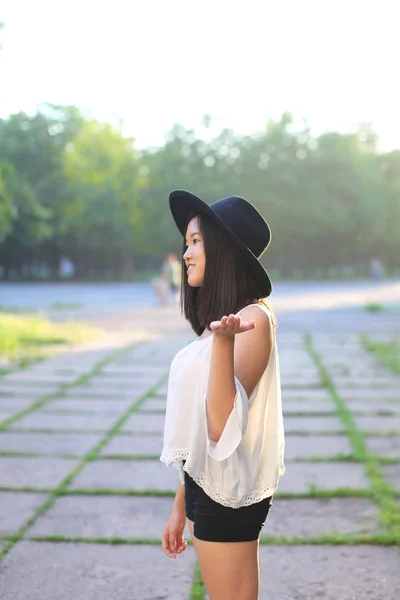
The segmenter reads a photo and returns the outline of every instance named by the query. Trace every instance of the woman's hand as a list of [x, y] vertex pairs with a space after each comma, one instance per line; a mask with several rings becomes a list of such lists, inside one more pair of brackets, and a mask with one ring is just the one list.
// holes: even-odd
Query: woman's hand
[[187, 542], [185, 541], [183, 536], [186, 522], [186, 516], [184, 511], [177, 511], [173, 510], [162, 534], [162, 548], [166, 555], [171, 558], [176, 558], [176, 555], [179, 554], [185, 550], [187, 546]]
[[215, 335], [222, 336], [232, 337], [237, 334], [254, 329], [256, 325], [255, 320], [247, 321], [242, 320], [240, 316], [232, 314], [228, 316], [223, 316], [220, 321], [215, 321], [211, 322], [210, 327], [211, 330]]

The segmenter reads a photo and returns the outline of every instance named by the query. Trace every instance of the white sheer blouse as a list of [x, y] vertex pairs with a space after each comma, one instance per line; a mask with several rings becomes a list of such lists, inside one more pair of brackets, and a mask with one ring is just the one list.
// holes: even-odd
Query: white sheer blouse
[[273, 494], [277, 490], [279, 478], [284, 472], [284, 437], [279, 362], [274, 323], [269, 311], [264, 305], [257, 304], [269, 317], [274, 330], [274, 345], [267, 367], [249, 399], [239, 380], [235, 376], [236, 394], [233, 408], [218, 442], [212, 442], [208, 436], [205, 404], [210, 366], [213, 335], [196, 340], [178, 352], [171, 364], [169, 377], [163, 451], [160, 460], [168, 466], [174, 466], [179, 469], [182, 483], [184, 483], [184, 469], [213, 501], [228, 507], [236, 508], [253, 504]]

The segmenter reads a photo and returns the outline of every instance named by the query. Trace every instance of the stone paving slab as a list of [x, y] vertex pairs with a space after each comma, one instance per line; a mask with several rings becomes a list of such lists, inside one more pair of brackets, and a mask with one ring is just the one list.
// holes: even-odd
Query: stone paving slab
[[277, 536], [311, 538], [336, 533], [345, 535], [356, 534], [369, 534], [376, 533], [382, 530], [378, 523], [379, 512], [378, 507], [368, 500], [360, 498], [301, 499], [291, 499], [275, 498], [266, 522], [260, 536]]
[[373, 361], [364, 360], [360, 363], [351, 363], [331, 364], [327, 365], [331, 374], [333, 377], [350, 374], [350, 376], [354, 376], [358, 378], [375, 376], [380, 377], [387, 377], [389, 373], [388, 368], [377, 364]]
[[369, 488], [369, 481], [365, 474], [363, 465], [351, 463], [336, 462], [322, 463], [301, 462], [297, 463], [287, 463], [284, 476], [280, 479], [278, 492], [303, 493], [308, 492], [314, 487], [325, 490], [335, 490], [340, 488], [357, 489], [365, 489]]
[[119, 415], [126, 411], [134, 403], [129, 398], [108, 400], [109, 399], [89, 399], [59, 398], [46, 403], [42, 410], [43, 411], [63, 411], [67, 410], [79, 412], [80, 411], [96, 412], [100, 413], [105, 412]]
[[70, 459], [35, 457], [12, 457], [0, 456], [0, 487], [12, 487], [19, 488], [23, 487], [40, 488], [55, 488], [72, 470], [78, 464], [78, 459]]
[[396, 415], [388, 416], [382, 416], [378, 415], [374, 416], [367, 416], [353, 415], [353, 418], [357, 426], [360, 430], [367, 431], [385, 432], [396, 431], [400, 431], [400, 414]]
[[133, 435], [114, 435], [111, 439], [103, 448], [100, 455], [143, 455], [147, 456], [152, 455], [159, 457], [161, 454], [163, 446], [163, 437], [160, 435], [140, 435], [140, 436], [132, 434]]
[[307, 390], [313, 389], [317, 391], [323, 389], [321, 384], [317, 381], [313, 382], [296, 380], [291, 381], [290, 379], [285, 379], [284, 375], [281, 375], [281, 379], [282, 393], [284, 393], [288, 390], [296, 390], [300, 392], [309, 391]]
[[[151, 365], [141, 366], [137, 365], [137, 363], [133, 357], [131, 367], [125, 367], [119, 366], [114, 362], [102, 368], [98, 375], [102, 377], [107, 377], [112, 378], [115, 376], [122, 378], [133, 378], [145, 374], [154, 376], [155, 379], [165, 373], [165, 368], [162, 366], [155, 366]], [[168, 364], [166, 361], [166, 365]]]
[[21, 386], [17, 387], [12, 385], [5, 385], [4, 383], [0, 383], [0, 396], [7, 397], [25, 398], [29, 399], [33, 402], [38, 400], [47, 395], [54, 393], [59, 390], [59, 386], [46, 387], [36, 386], [27, 386], [23, 387]]
[[285, 373], [281, 373], [281, 383], [283, 389], [288, 388], [294, 388], [298, 389], [309, 388], [318, 388], [322, 387], [321, 380], [319, 376], [311, 377], [313, 376], [295, 377], [288, 377]]
[[141, 405], [141, 409], [150, 410], [165, 410], [166, 408], [166, 398], [149, 398]]
[[0, 597], [4, 600], [169, 600], [188, 600], [196, 561], [194, 549], [190, 546], [175, 560], [168, 559], [159, 546], [139, 546], [122, 545], [58, 543], [25, 541], [17, 543], [3, 560], [4, 575], [0, 580]]
[[10, 492], [0, 492], [0, 535], [11, 535], [17, 532], [28, 520], [34, 513], [44, 502], [48, 494], [36, 493]]
[[292, 400], [284, 399], [283, 404], [283, 408], [284, 414], [295, 413], [336, 413], [336, 407], [333, 402], [323, 401]]
[[396, 414], [400, 413], [400, 402], [378, 401], [373, 401], [371, 400], [367, 402], [357, 401], [353, 401], [348, 403], [348, 407], [352, 412], [367, 413], [374, 414], [385, 413]]
[[287, 435], [285, 441], [285, 459], [290, 460], [301, 458], [306, 458], [319, 457], [328, 458], [333, 457], [339, 454], [350, 454], [352, 451], [350, 443], [346, 436], [340, 435], [315, 435], [309, 436], [305, 436]]
[[45, 372], [36, 372], [29, 369], [19, 371], [7, 375], [7, 382], [23, 383], [28, 382], [35, 386], [38, 382], [42, 385], [48, 385], [55, 384], [58, 386], [75, 381], [80, 375], [79, 373], [65, 374], [55, 374], [49, 371]]
[[[58, 535], [68, 537], [103, 538], [117, 537], [126, 539], [131, 538], [160, 539], [166, 523], [172, 510], [173, 498], [159, 497], [86, 496], [66, 496], [57, 498], [53, 507], [37, 520], [29, 531], [27, 536], [39, 536]], [[189, 530], [187, 525], [186, 530], [186, 539], [190, 539]]]
[[344, 431], [342, 423], [339, 417], [333, 416], [319, 417], [310, 415], [305, 417], [286, 417], [284, 420], [284, 427], [286, 433], [302, 431], [307, 432], [330, 432], [334, 433], [339, 432], [339, 433]]
[[60, 430], [73, 430], [102, 431], [106, 432], [110, 428], [117, 418], [115, 415], [110, 415], [103, 413], [102, 415], [72, 414], [48, 414], [39, 410], [32, 413], [30, 413], [22, 417], [17, 421], [10, 425], [10, 429], [35, 429], [39, 430], [43, 429]]
[[104, 391], [114, 391], [118, 392], [120, 390], [130, 389], [131, 388], [135, 390], [139, 387], [143, 388], [144, 387], [149, 388], [155, 384], [159, 378], [151, 376], [144, 377], [132, 379], [131, 381], [122, 380], [118, 380], [113, 378], [101, 378], [97, 376], [91, 378], [90, 387], [100, 389]]
[[92, 369], [86, 365], [84, 361], [83, 362], [79, 361], [72, 365], [68, 365], [64, 366], [61, 365], [57, 366], [51, 363], [51, 359], [46, 359], [46, 360], [30, 367], [30, 371], [36, 374], [48, 375], [46, 374], [73, 376], [78, 377], [90, 370]]
[[[32, 536], [42, 536], [57, 535], [69, 537], [105, 538], [109, 537], [159, 539], [172, 509], [173, 498], [100, 496], [65, 496], [57, 499], [53, 507], [37, 520], [27, 535]], [[378, 509], [370, 501], [355, 498], [313, 499], [283, 499], [275, 498], [261, 536], [278, 536], [310, 538], [334, 533], [347, 534], [365, 534], [378, 532]], [[185, 535], [189, 539], [188, 526]]]
[[129, 387], [118, 389], [105, 389], [101, 386], [97, 387], [86, 386], [77, 386], [68, 390], [64, 393], [64, 397], [94, 399], [109, 399], [110, 401], [121, 398], [125, 399], [128, 398], [132, 400], [132, 402], [136, 401], [143, 393], [147, 392], [149, 386], [138, 386], [138, 387], [131, 385]]
[[159, 387], [153, 395], [154, 397], [158, 397], [165, 398], [167, 397], [168, 390], [168, 386], [166, 385], [164, 386]]
[[395, 490], [400, 492], [400, 463], [395, 463], [397, 464], [381, 466], [382, 471], [386, 480]]
[[73, 481], [69, 488], [74, 489], [99, 489], [122, 490], [135, 490], [140, 491], [152, 489], [153, 490], [171, 491], [176, 492], [179, 482], [179, 473], [174, 467], [168, 468], [159, 461], [155, 460], [118, 460], [99, 460], [88, 463]]
[[326, 401], [330, 403], [332, 402], [329, 392], [323, 388], [319, 389], [299, 390], [288, 388], [282, 391], [283, 402], [290, 400], [318, 401]]
[[19, 411], [26, 409], [34, 403], [34, 399], [30, 398], [8, 397], [4, 397], [0, 396], [0, 410], [3, 411], [3, 410], [8, 411], [8, 410]]
[[400, 460], [400, 437], [373, 437], [365, 436], [364, 439], [367, 447], [374, 455], [379, 457], [396, 458]]
[[0, 382], [0, 392], [4, 395], [8, 395], [30, 397], [42, 397], [53, 393], [57, 391], [60, 386], [55, 384], [43, 385], [43, 381], [41, 385], [34, 382], [24, 382], [24, 384], [8, 383], [4, 377], [5, 381]]
[[9, 429], [0, 432], [0, 451], [7, 451], [34, 453], [51, 455], [58, 454], [69, 454], [79, 456], [83, 456], [93, 448], [100, 440], [104, 434], [97, 434], [87, 433], [83, 434], [69, 433], [43, 433], [17, 432]]
[[399, 387], [395, 388], [378, 388], [376, 389], [372, 387], [346, 387], [338, 389], [338, 392], [341, 398], [347, 401], [352, 399], [361, 400], [365, 400], [369, 399], [378, 400], [378, 399], [383, 401], [392, 399], [395, 400], [400, 401], [400, 391]]
[[163, 433], [164, 429], [165, 417], [163, 414], [146, 414], [134, 413], [123, 425], [121, 428], [121, 431], [145, 432], [156, 432]]
[[155, 382], [168, 373], [166, 368], [159, 369], [157, 371], [144, 369], [138, 370], [140, 369], [133, 370], [124, 374], [121, 374], [109, 372], [106, 373], [100, 372], [94, 375], [91, 379], [91, 381], [97, 384], [104, 383], [106, 385], [114, 385], [121, 386], [151, 381]]
[[304, 546], [291, 547], [283, 546], [260, 546], [260, 562], [261, 580], [259, 600], [397, 600], [400, 596], [400, 580], [398, 574], [400, 570], [400, 557], [397, 547], [377, 547], [364, 545], [354, 546]]
[[13, 411], [12, 410], [8, 411], [2, 411], [1, 409], [0, 414], [0, 423], [4, 422], [5, 421], [10, 417], [20, 411], [17, 410]]
[[378, 388], [383, 391], [386, 389], [395, 389], [399, 390], [400, 384], [399, 377], [393, 376], [380, 377], [376, 376], [370, 377], [365, 376], [359, 377], [352, 375], [349, 377], [343, 377], [333, 376], [335, 386], [340, 389], [342, 387], [362, 387], [368, 386], [372, 388]]
[[[303, 377], [314, 379], [317, 377], [319, 377], [317, 368], [312, 363], [308, 364], [304, 362], [302, 363], [295, 360], [290, 364], [284, 364], [283, 368], [281, 368], [281, 373], [284, 372], [285, 376], [291, 379], [298, 377], [302, 378]], [[281, 366], [281, 353], [280, 355], [280, 368]]]

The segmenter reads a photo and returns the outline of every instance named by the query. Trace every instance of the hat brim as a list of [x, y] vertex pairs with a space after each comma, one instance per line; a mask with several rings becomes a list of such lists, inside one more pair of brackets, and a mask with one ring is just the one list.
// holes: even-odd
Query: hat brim
[[175, 190], [170, 193], [169, 200], [169, 204], [172, 216], [182, 236], [185, 236], [185, 231], [190, 215], [205, 214], [221, 227], [224, 230], [243, 253], [256, 278], [262, 283], [265, 290], [265, 297], [270, 295], [272, 290], [272, 285], [268, 274], [259, 260], [251, 251], [225, 223], [213, 209], [205, 202], [195, 195], [185, 190]]

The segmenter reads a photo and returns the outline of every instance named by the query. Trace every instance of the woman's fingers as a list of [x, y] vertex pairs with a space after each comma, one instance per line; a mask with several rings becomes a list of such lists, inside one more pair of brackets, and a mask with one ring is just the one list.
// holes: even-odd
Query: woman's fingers
[[170, 535], [168, 530], [165, 530], [162, 536], [162, 547], [164, 552], [168, 557], [172, 558], [176, 558], [176, 556], [172, 550], [171, 545]]
[[210, 324], [210, 330], [219, 334], [225, 334], [232, 335], [251, 330], [255, 328], [256, 324], [255, 320], [247, 321], [242, 321], [241, 317], [233, 314], [222, 316], [221, 321], [215, 321]]
[[168, 557], [172, 558], [176, 558], [176, 555], [179, 554], [185, 550], [187, 546], [187, 542], [183, 538], [182, 534], [176, 534], [166, 529], [162, 536], [162, 546], [163, 550]]

